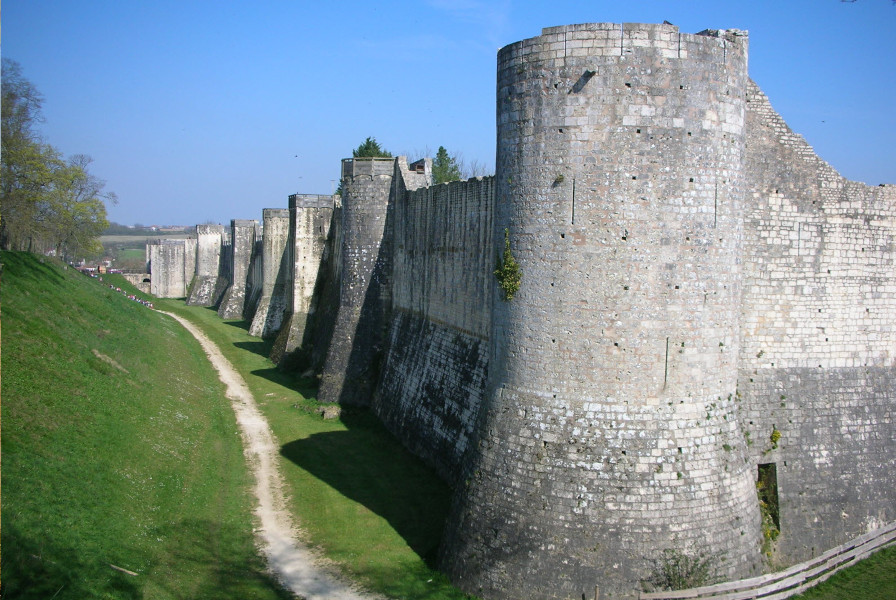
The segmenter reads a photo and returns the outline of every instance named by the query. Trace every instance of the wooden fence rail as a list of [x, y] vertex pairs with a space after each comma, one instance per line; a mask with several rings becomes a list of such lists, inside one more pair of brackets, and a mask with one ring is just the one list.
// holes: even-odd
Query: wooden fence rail
[[837, 572], [868, 556], [873, 552], [886, 546], [896, 543], [896, 521], [852, 540], [828, 551], [811, 560], [792, 566], [779, 572], [737, 581], [684, 590], [641, 593], [640, 600], [671, 600], [694, 599], [732, 600], [782, 600], [798, 594], [824, 581]]

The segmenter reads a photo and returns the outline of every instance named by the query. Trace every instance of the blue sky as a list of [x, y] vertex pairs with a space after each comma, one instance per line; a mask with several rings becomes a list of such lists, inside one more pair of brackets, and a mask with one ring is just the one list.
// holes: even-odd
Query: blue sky
[[750, 73], [791, 127], [844, 176], [871, 184], [896, 183], [896, 7], [891, 0], [800, 0], [754, 1], [655, 0], [556, 2], [497, 0], [338, 1], [5, 0], [2, 4], [2, 55], [17, 61], [45, 98], [43, 136], [66, 154], [84, 153], [94, 157], [92, 169], [120, 199], [109, 210], [110, 219], [125, 224], [191, 224], [240, 218], [261, 219], [261, 209], [286, 207], [289, 193], [332, 193], [342, 159], [369, 135], [395, 154], [416, 154], [442, 146], [493, 169], [495, 145], [495, 61], [499, 47], [540, 34], [542, 27], [588, 22], [673, 22], [684, 32], [726, 28], [750, 30]]

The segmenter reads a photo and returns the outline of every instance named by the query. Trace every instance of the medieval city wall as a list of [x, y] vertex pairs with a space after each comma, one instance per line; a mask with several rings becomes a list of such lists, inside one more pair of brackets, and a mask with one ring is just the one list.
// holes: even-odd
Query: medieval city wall
[[[634, 597], [666, 549], [717, 557], [718, 576], [734, 578], [807, 558], [896, 518], [896, 450], [893, 435], [896, 388], [896, 186], [870, 186], [845, 180], [788, 127], [747, 75], [747, 36], [736, 30], [683, 34], [673, 25], [588, 24], [551, 28], [499, 51], [496, 176], [432, 186], [429, 163], [388, 158], [343, 161], [343, 197], [290, 196], [288, 239], [283, 246], [283, 211], [265, 225], [264, 263], [252, 258], [242, 288], [273, 297], [283, 277], [285, 316], [271, 356], [279, 365], [321, 374], [319, 401], [370, 406], [404, 444], [436, 469], [456, 490], [439, 557], [441, 567], [458, 587], [486, 598], [539, 597]], [[153, 293], [175, 295], [188, 281], [184, 245], [151, 244]], [[196, 281], [230, 271], [243, 254], [223, 231], [213, 252], [197, 226]], [[757, 478], [774, 470], [780, 532], [776, 544], [764, 544]], [[522, 270], [521, 288], [511, 301], [504, 299], [493, 272], [507, 240]]]
[[896, 263], [896, 185], [872, 186], [846, 180], [814, 153], [802, 137], [792, 132], [754, 83], [747, 88], [747, 167], [751, 182], [745, 218], [743, 318], [739, 389], [744, 410], [744, 433], [752, 464], [776, 465], [780, 528], [776, 560], [790, 563], [814, 557], [823, 551], [896, 518], [896, 457], [893, 434], [896, 423]]
[[494, 195], [494, 177], [488, 177], [427, 187], [396, 195], [394, 215], [392, 303], [387, 342], [388, 350], [372, 408], [386, 425], [412, 451], [435, 467], [452, 484], [460, 474], [461, 461], [473, 432], [482, 400], [487, 369], [491, 295], [494, 284], [494, 252], [492, 240]]

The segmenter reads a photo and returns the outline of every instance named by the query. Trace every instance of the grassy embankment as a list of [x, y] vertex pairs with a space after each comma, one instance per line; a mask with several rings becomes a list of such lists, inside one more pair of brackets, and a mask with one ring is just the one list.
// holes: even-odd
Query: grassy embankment
[[[2, 253], [3, 421], [2, 598], [291, 598], [268, 576], [254, 546], [249, 477], [234, 416], [218, 379], [197, 342], [179, 325], [55, 260], [19, 253]], [[113, 569], [110, 564], [137, 574], [133, 575]]]
[[312, 545], [322, 549], [328, 558], [337, 562], [346, 573], [369, 589], [397, 598], [437, 600], [468, 597], [450, 585], [444, 576], [430, 568], [438, 546], [450, 499], [450, 489], [417, 459], [409, 454], [367, 410], [344, 411], [340, 419], [326, 420], [318, 414], [312, 383], [278, 371], [267, 358], [272, 342], [248, 336], [248, 322], [222, 321], [212, 309], [184, 306], [182, 301], [162, 300], [155, 305], [179, 314], [199, 325], [243, 375], [281, 444], [281, 468], [288, 487], [293, 514], [297, 514]]

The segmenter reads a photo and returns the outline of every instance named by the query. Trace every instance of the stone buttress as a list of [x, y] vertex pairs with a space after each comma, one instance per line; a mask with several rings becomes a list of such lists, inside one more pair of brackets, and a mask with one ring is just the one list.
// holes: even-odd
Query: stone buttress
[[325, 288], [324, 281], [330, 277], [332, 246], [331, 231], [339, 200], [338, 196], [294, 194], [289, 197], [289, 231], [284, 261], [286, 268], [285, 313], [282, 327], [272, 350], [271, 360], [279, 364], [295, 359], [295, 353], [307, 348], [312, 341], [317, 322], [317, 309], [322, 301], [322, 292]]
[[222, 275], [222, 249], [224, 238], [224, 227], [219, 224], [201, 224], [196, 226], [197, 238], [196, 263], [195, 273], [187, 301], [187, 305], [204, 306], [217, 306], [226, 288], [226, 280]]
[[289, 209], [263, 209], [263, 232], [261, 260], [261, 293], [249, 331], [250, 335], [265, 338], [273, 337], [280, 330], [286, 309], [287, 293], [287, 275], [289, 271], [288, 259], [290, 255], [288, 244], [289, 240], [290, 222]]
[[232, 253], [231, 257], [230, 284], [221, 300], [218, 313], [221, 318], [228, 319], [241, 319], [247, 317], [250, 283], [249, 279], [251, 263], [253, 259], [255, 249], [256, 231], [258, 224], [256, 220], [234, 219], [231, 224]]

